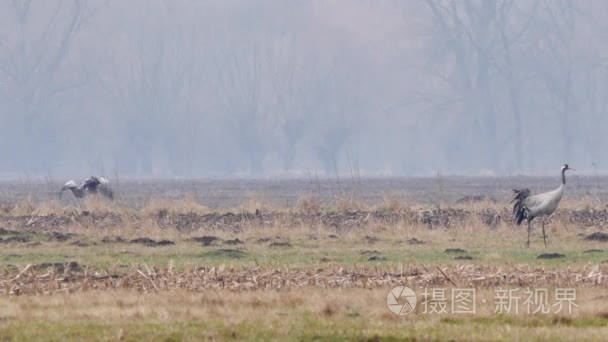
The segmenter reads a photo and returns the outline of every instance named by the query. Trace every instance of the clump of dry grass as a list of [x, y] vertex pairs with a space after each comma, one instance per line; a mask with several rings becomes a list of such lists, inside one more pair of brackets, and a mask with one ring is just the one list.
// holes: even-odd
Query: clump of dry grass
[[21, 200], [16, 202], [10, 211], [10, 215], [15, 216], [30, 216], [35, 212], [37, 208], [36, 204], [32, 198], [29, 194], [28, 196]]
[[106, 213], [123, 214], [127, 214], [133, 210], [121, 205], [115, 201], [109, 200], [101, 196], [87, 196], [82, 202], [81, 209], [93, 213]]
[[382, 203], [381, 203], [375, 207], [375, 210], [378, 211], [394, 213], [399, 213], [410, 209], [411, 205], [401, 196], [397, 194], [385, 193], [383, 196]]
[[14, 206], [12, 203], [8, 202], [0, 202], [0, 216], [10, 214]]
[[63, 207], [58, 201], [54, 200], [48, 200], [50, 201], [45, 201], [38, 204], [36, 210], [36, 215], [43, 216], [54, 214], [66, 214], [71, 212], [76, 208], [67, 207]]
[[320, 199], [314, 195], [308, 194], [300, 197], [297, 202], [296, 209], [300, 212], [307, 214], [312, 214], [320, 212], [322, 208]]
[[334, 202], [335, 202], [336, 210], [340, 212], [353, 211], [368, 211], [369, 207], [362, 199], [354, 195], [350, 195], [352, 196], [337, 197]]
[[170, 214], [186, 214], [190, 213], [203, 214], [207, 214], [211, 212], [209, 208], [197, 202], [192, 194], [189, 194], [182, 198], [171, 200], [172, 199], [154, 198], [150, 199], [141, 210], [141, 213], [145, 215], [157, 215], [162, 212]]
[[321, 311], [321, 312], [324, 316], [329, 317], [333, 316], [338, 312], [340, 308], [339, 307], [336, 303], [330, 302], [326, 302], [325, 305]]
[[573, 199], [567, 197], [560, 203], [560, 207], [565, 209], [576, 210], [602, 210], [607, 208], [608, 204], [604, 203], [598, 196], [590, 194], [583, 196], [579, 198]]
[[260, 211], [265, 212], [276, 211], [276, 209], [269, 201], [257, 196], [253, 196], [248, 198], [236, 208], [236, 211], [240, 213], [255, 213]]
[[506, 208], [512, 207], [512, 204], [509, 203], [509, 201], [494, 200], [491, 198], [485, 198], [480, 201], [476, 201], [460, 203], [455, 203], [449, 207], [466, 210], [472, 212], [493, 211], [500, 211]]

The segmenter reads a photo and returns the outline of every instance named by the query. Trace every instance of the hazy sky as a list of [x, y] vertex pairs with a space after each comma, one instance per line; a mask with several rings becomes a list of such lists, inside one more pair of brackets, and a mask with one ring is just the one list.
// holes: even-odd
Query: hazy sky
[[127, 177], [248, 177], [333, 175], [420, 176], [440, 173], [469, 175], [554, 174], [565, 161], [577, 167], [580, 173], [608, 172], [606, 157], [608, 142], [607, 3], [603, 1], [485, 1], [393, 1], [258, 1], [40, 0], [36, 1], [0, 1], [0, 178], [117, 174]]

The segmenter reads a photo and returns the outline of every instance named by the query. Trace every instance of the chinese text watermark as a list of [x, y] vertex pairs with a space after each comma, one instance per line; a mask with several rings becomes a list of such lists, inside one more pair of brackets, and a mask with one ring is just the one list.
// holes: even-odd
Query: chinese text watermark
[[[390, 291], [387, 297], [387, 304], [390, 311], [399, 315], [405, 315], [414, 311], [418, 302], [421, 306], [420, 313], [425, 314], [475, 314], [477, 309], [477, 293], [475, 288], [424, 288], [419, 300], [414, 291], [406, 286], [397, 286]], [[493, 304], [495, 314], [519, 314], [520, 312], [528, 314], [571, 314], [578, 306], [576, 302], [576, 288], [557, 288], [551, 291], [546, 288], [514, 288], [504, 289], [499, 287], [494, 289]], [[485, 305], [491, 305], [485, 298], [480, 301]]]

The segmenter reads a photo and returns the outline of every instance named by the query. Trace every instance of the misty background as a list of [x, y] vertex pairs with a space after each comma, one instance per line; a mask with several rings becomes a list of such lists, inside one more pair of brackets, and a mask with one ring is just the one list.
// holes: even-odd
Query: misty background
[[0, 178], [31, 176], [75, 177], [104, 174], [126, 177], [247, 177], [331, 175], [359, 173], [363, 176], [386, 176], [551, 174], [558, 175], [561, 163], [568, 162], [582, 173], [607, 172], [608, 120], [608, 1], [529, 0], [395, 1], [272, 1], [82, 0], [0, 1]]

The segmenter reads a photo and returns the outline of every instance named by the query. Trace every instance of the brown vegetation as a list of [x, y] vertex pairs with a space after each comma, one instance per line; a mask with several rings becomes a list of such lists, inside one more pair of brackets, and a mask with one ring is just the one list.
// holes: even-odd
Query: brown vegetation
[[406, 285], [414, 288], [450, 286], [455, 284], [463, 288], [528, 287], [590, 287], [597, 286], [608, 288], [608, 283], [604, 277], [608, 272], [608, 264], [597, 267], [584, 266], [579, 268], [556, 271], [526, 266], [491, 266], [463, 265], [443, 268], [429, 269], [423, 266], [415, 266], [401, 269], [360, 267], [355, 269], [345, 269], [341, 267], [317, 268], [278, 268], [258, 267], [250, 268], [236, 267], [228, 268], [224, 266], [208, 268], [204, 267], [195, 268], [185, 271], [177, 271], [172, 266], [161, 268], [144, 265], [138, 266], [125, 273], [114, 273], [106, 271], [84, 269], [75, 262], [63, 264], [26, 265], [23, 269], [4, 270], [4, 275], [0, 276], [0, 294], [11, 295], [69, 293], [96, 290], [132, 289], [143, 292], [153, 292], [175, 290], [201, 291], [211, 289], [248, 290], [274, 290], [309, 287], [332, 288], [388, 288], [399, 285]]
[[[123, 208], [95, 199], [86, 202], [82, 208], [62, 207], [53, 202], [44, 202], [36, 206], [28, 200], [16, 203], [8, 212], [0, 216], [0, 221], [4, 226], [38, 230], [50, 230], [73, 225], [101, 228], [123, 225], [135, 226], [148, 225], [155, 225], [162, 229], [175, 229], [182, 232], [192, 231], [202, 227], [207, 228], [238, 231], [248, 226], [271, 225], [279, 224], [284, 226], [313, 225], [319, 224], [341, 230], [367, 227], [372, 224], [399, 224], [422, 226], [432, 229], [438, 228], [447, 229], [473, 224], [493, 228], [503, 224], [512, 225], [513, 221], [510, 208], [493, 204], [486, 206], [476, 204], [466, 207], [461, 206], [442, 208], [414, 205], [390, 200], [378, 206], [366, 206], [349, 198], [336, 202], [338, 207], [321, 207], [318, 201], [312, 197], [304, 196], [295, 208], [289, 210], [272, 208], [269, 204], [252, 199], [235, 210], [224, 209], [214, 212], [190, 199], [170, 201], [154, 199], [140, 210]], [[603, 229], [608, 228], [608, 208], [563, 208], [556, 213], [551, 222], [563, 225]]]

